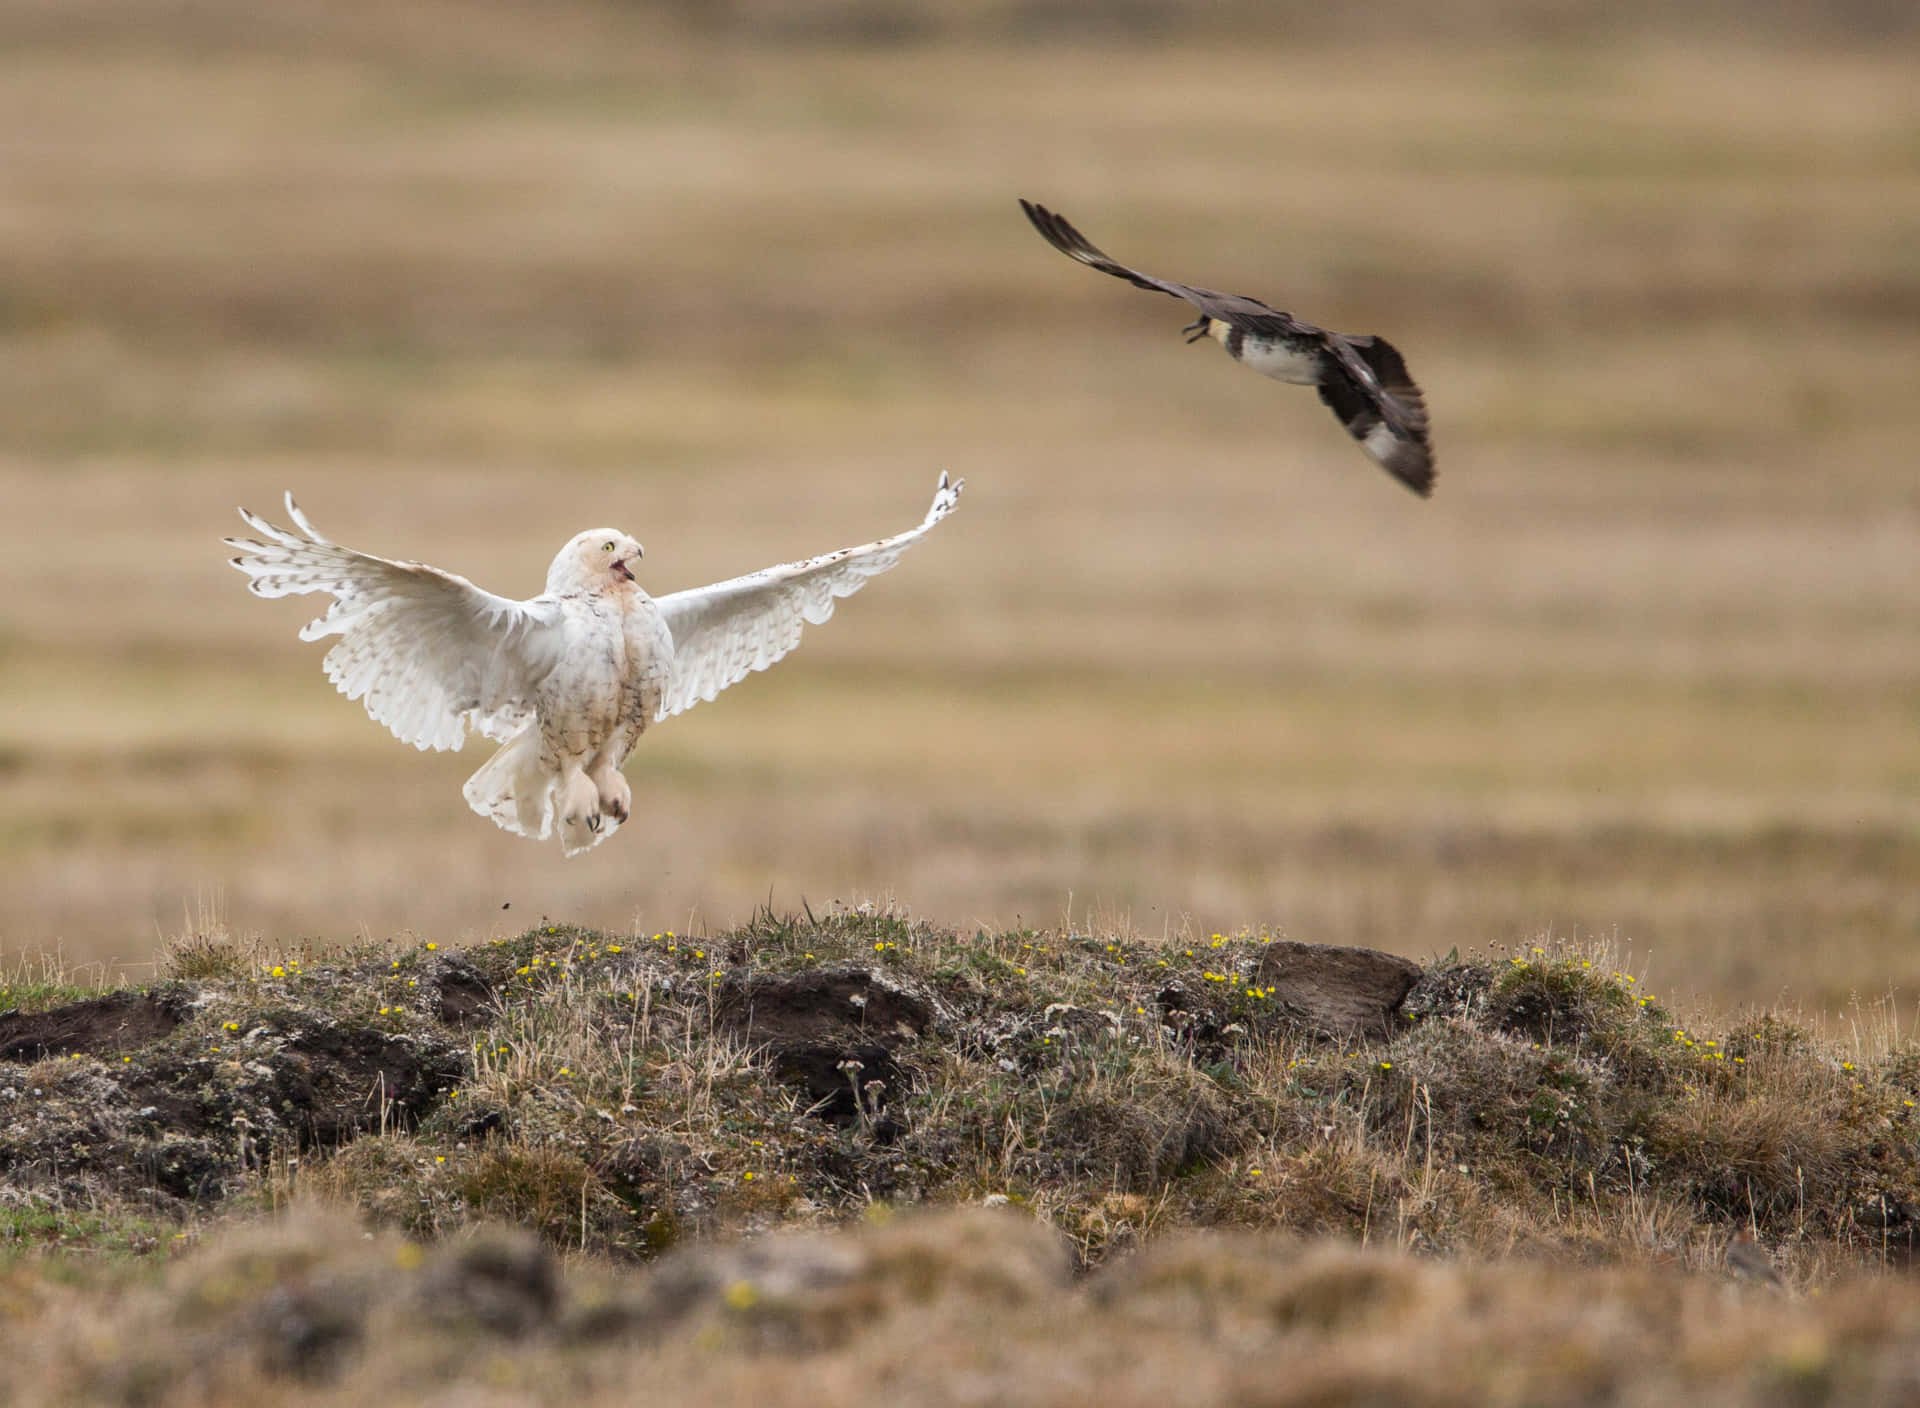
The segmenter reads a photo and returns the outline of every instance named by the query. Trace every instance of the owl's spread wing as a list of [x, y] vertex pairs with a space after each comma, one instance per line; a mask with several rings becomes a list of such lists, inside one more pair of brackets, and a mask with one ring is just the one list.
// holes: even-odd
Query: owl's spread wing
[[655, 599], [673, 638], [673, 667], [657, 716], [662, 719], [684, 711], [786, 655], [798, 644], [804, 624], [825, 622], [833, 613], [836, 599], [853, 594], [869, 579], [893, 567], [901, 555], [954, 509], [965, 483], [942, 474], [931, 508], [916, 528], [878, 541]]
[[264, 598], [326, 592], [336, 598], [324, 615], [300, 630], [302, 640], [341, 636], [323, 660], [329, 678], [348, 699], [362, 699], [369, 714], [402, 741], [423, 749], [460, 749], [469, 727], [504, 741], [533, 716], [533, 690], [560, 658], [564, 643], [561, 607], [549, 598], [515, 601], [488, 593], [461, 577], [424, 564], [389, 560], [333, 544], [313, 528], [288, 494], [285, 507], [299, 533], [283, 529], [242, 508], [241, 516], [265, 541], [231, 538], [223, 541], [242, 552], [230, 564], [250, 577], [249, 589]]

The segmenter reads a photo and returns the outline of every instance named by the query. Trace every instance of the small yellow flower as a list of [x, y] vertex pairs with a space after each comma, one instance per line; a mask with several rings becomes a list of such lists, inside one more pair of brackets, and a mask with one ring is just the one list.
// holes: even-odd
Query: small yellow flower
[[617, 955], [624, 951], [621, 945], [609, 945], [605, 951], [609, 954]]
[[743, 1312], [752, 1308], [757, 1302], [759, 1295], [755, 1286], [748, 1280], [739, 1280], [730, 1284], [724, 1293], [724, 1299], [727, 1306], [734, 1311]]
[[444, 1165], [446, 1162], [446, 1158], [443, 1154], [435, 1157], [435, 1163], [438, 1165]]
[[280, 965], [276, 965], [270, 970], [271, 976], [278, 977], [282, 977], [286, 976], [286, 969]]
[[742, 1182], [749, 1183], [755, 1180], [755, 1174], [750, 1171], [742, 1174]]
[[438, 947], [437, 942], [431, 942], [431, 941], [425, 944], [425, 948], [429, 951], [436, 951]]

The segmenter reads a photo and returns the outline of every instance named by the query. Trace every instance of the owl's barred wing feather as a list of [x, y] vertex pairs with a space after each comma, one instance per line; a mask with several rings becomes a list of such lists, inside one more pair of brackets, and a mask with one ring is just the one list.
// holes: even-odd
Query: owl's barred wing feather
[[799, 562], [774, 567], [720, 583], [656, 599], [674, 640], [674, 665], [657, 716], [663, 719], [709, 700], [750, 673], [767, 668], [797, 646], [804, 624], [821, 624], [833, 614], [836, 599], [855, 593], [867, 580], [893, 567], [903, 553], [953, 510], [965, 483], [942, 475], [930, 509], [921, 525], [892, 537]]
[[563, 647], [560, 608], [549, 600], [515, 601], [488, 593], [461, 577], [424, 564], [385, 559], [336, 545], [318, 533], [288, 494], [285, 508], [299, 532], [285, 530], [242, 508], [241, 518], [265, 540], [228, 538], [224, 542], [242, 552], [230, 564], [250, 577], [249, 590], [265, 598], [324, 592], [336, 598], [323, 615], [300, 630], [302, 640], [341, 636], [323, 660], [328, 677], [347, 698], [362, 700], [369, 714], [402, 741], [421, 749], [460, 749], [469, 727], [497, 739], [506, 739], [533, 717], [532, 690], [558, 661]]

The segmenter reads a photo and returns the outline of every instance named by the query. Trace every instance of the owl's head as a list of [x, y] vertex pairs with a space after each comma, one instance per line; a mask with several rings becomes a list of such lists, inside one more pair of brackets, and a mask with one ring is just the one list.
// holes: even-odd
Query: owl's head
[[580, 593], [593, 594], [630, 586], [635, 582], [631, 568], [643, 555], [642, 545], [631, 536], [612, 529], [593, 529], [573, 537], [552, 561], [547, 578], [547, 593], [555, 595]]

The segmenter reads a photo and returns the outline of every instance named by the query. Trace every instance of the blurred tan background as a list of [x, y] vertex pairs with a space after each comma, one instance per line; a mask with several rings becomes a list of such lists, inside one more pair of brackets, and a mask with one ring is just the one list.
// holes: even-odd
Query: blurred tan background
[[[1920, 75], [1907, 7], [1854, 4], [1795, 28], [1785, 7], [1710, 5], [1668, 30], [1652, 6], [1395, 6], [1329, 22], [1309, 7], [995, 4], [210, 4], [6, 4], [0, 24], [0, 962], [43, 951], [136, 964], [197, 911], [264, 935], [482, 937], [551, 916], [619, 927], [723, 927], [771, 905], [893, 899], [955, 926], [1113, 922], [1150, 934], [1243, 927], [1415, 953], [1597, 933], [1623, 942], [1653, 986], [1824, 1005], [1920, 984]], [[647, 543], [646, 586], [668, 592], [912, 525], [942, 468], [970, 481], [960, 513], [776, 668], [646, 737], [628, 769], [640, 810], [616, 841], [573, 863], [472, 816], [458, 789], [491, 745], [418, 756], [333, 693], [297, 630], [325, 600], [255, 601], [216, 540], [287, 489], [337, 539], [530, 596], [568, 535], [606, 521]], [[1423, 504], [1366, 462], [1317, 401], [1180, 342], [1185, 307], [1073, 266], [1027, 228], [1016, 195], [1062, 208], [1119, 259], [1396, 341], [1428, 394], [1442, 479]]]

